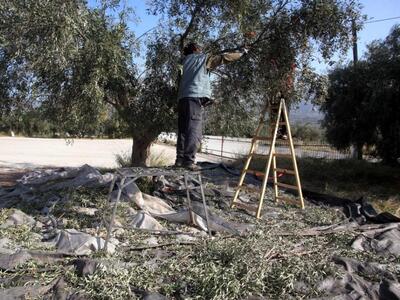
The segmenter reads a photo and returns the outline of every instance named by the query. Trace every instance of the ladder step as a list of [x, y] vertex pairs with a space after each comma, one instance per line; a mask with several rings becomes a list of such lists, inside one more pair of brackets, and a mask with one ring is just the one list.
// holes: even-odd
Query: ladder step
[[296, 174], [294, 170], [291, 170], [279, 168], [275, 168], [274, 171], [286, 174], [294, 175]]
[[251, 155], [255, 158], [264, 159], [268, 159], [268, 155], [262, 154], [258, 154], [254, 153]]
[[240, 202], [235, 202], [234, 204], [233, 202], [233, 207], [235, 207], [248, 210], [253, 212], [257, 212], [258, 208], [258, 207], [251, 205]]
[[264, 172], [252, 170], [246, 169], [245, 172], [256, 176], [264, 176], [265, 174]]
[[276, 185], [282, 187], [295, 190], [298, 190], [298, 187], [296, 186], [283, 183], [277, 182]]
[[276, 157], [291, 158], [292, 158], [292, 155], [291, 154], [279, 153], [274, 153], [273, 155]]
[[[281, 153], [274, 153], [272, 154], [276, 157], [288, 158], [292, 158], [292, 155], [291, 154]], [[249, 156], [251, 156], [255, 158], [266, 159], [268, 159], [269, 156], [265, 154], [260, 154], [254, 153]]]
[[254, 136], [253, 139], [256, 140], [269, 141], [273, 139], [270, 137], [255, 136]]
[[286, 125], [286, 122], [279, 122], [279, 125]]
[[279, 201], [282, 201], [289, 204], [297, 205], [301, 205], [300, 201], [297, 200], [292, 198], [279, 196], [275, 198]]

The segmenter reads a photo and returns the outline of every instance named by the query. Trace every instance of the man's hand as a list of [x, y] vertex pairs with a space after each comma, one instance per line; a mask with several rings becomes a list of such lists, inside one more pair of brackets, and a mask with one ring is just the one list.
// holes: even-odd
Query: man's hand
[[214, 104], [215, 102], [215, 100], [208, 98], [201, 98], [201, 104], [203, 107], [207, 107]]
[[252, 31], [244, 33], [244, 37], [249, 38], [254, 38], [256, 36], [256, 32], [255, 31]]

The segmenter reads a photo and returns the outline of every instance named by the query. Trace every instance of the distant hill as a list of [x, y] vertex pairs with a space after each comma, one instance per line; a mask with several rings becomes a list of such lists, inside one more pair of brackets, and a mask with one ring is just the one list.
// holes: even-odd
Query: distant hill
[[320, 122], [323, 118], [323, 114], [319, 111], [319, 107], [313, 105], [309, 103], [302, 103], [295, 109], [291, 109], [289, 117], [292, 124], [302, 124], [309, 123], [315, 125], [320, 125]]

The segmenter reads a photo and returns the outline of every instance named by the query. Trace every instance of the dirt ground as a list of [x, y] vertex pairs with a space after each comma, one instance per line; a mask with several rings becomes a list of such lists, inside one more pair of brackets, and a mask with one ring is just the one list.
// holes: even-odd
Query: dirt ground
[[[116, 139], [112, 140], [104, 139], [77, 139], [69, 141], [62, 139], [28, 138], [20, 137], [0, 137], [0, 186], [5, 187], [14, 185], [16, 181], [26, 173], [34, 169], [46, 167], [77, 167], [87, 164], [100, 168], [114, 168], [118, 167], [116, 160], [116, 154], [123, 155], [130, 152], [132, 140], [128, 139]], [[154, 144], [151, 149], [152, 155], [161, 156], [166, 160], [168, 164], [173, 164], [175, 159], [175, 147], [173, 146], [158, 144]], [[216, 161], [215, 156], [199, 154], [198, 161]]]
[[22, 177], [25, 173], [29, 172], [31, 170], [23, 169], [16, 169], [4, 168], [0, 168], [0, 186], [3, 187], [9, 187], [14, 185], [18, 179]]
[[[31, 169], [39, 167], [77, 167], [86, 164], [102, 168], [112, 168], [117, 167], [115, 156], [119, 154], [122, 155], [130, 151], [132, 142], [128, 139], [105, 140], [97, 139], [76, 139], [72, 140], [58, 139], [34, 138], [10, 137], [0, 137], [0, 167], [16, 168], [21, 169]], [[155, 145], [152, 150], [158, 153], [165, 152], [165, 156], [172, 158], [174, 153], [173, 148], [169, 149]]]

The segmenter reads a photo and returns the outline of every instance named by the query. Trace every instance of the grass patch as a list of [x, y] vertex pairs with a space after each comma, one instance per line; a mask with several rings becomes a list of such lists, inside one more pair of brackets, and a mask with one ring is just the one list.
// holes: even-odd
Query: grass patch
[[[41, 229], [28, 225], [13, 225], [4, 227], [0, 226], [0, 238], [5, 238], [11, 240], [15, 244], [23, 248], [28, 248], [34, 250], [47, 250], [51, 247], [41, 243], [41, 237], [38, 233]], [[14, 211], [14, 209], [6, 209], [2, 208], [4, 209], [0, 209], [0, 225], [4, 223]]]
[[[400, 204], [400, 168], [387, 166], [377, 163], [371, 163], [366, 161], [348, 160], [331, 160], [311, 158], [301, 158], [297, 160], [303, 188], [309, 190], [355, 200], [361, 197], [365, 197], [372, 202], [377, 209], [399, 214]], [[265, 160], [253, 159], [251, 169], [262, 171], [265, 169]], [[277, 165], [283, 168], [292, 169], [291, 161], [287, 159], [278, 158]], [[289, 175], [285, 175], [278, 180], [287, 183], [294, 184], [294, 177]], [[239, 159], [233, 164], [238, 167], [243, 164], [244, 159]]]
[[131, 153], [129, 152], [123, 152], [125, 153], [116, 154], [115, 157], [116, 162], [118, 166], [119, 167], [124, 168], [129, 167], [132, 165], [131, 158]]
[[[169, 165], [169, 161], [167, 157], [163, 151], [161, 152], [156, 154], [152, 153], [150, 154], [149, 159], [149, 167], [160, 167], [167, 166]], [[115, 155], [116, 162], [118, 166], [118, 167], [125, 168], [130, 167], [132, 166], [131, 153], [132, 152], [126, 152], [119, 154]]]
[[157, 143], [162, 145], [175, 146], [176, 146], [177, 142], [175, 141], [170, 140], [166, 139], [162, 139], [164, 140], [158, 140]]

